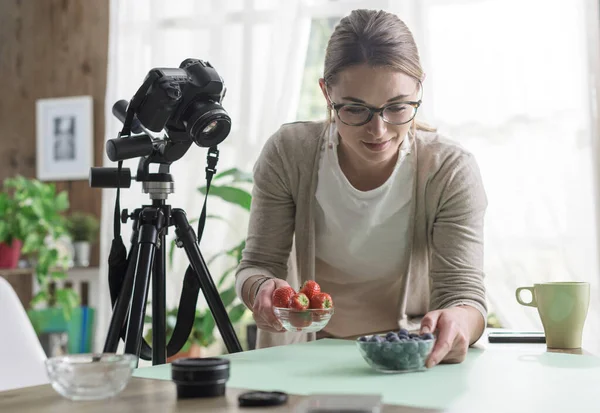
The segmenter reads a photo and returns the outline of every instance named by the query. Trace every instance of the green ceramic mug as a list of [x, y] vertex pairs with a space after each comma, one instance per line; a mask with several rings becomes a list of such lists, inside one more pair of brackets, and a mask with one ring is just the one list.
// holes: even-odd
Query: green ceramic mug
[[[542, 322], [546, 338], [547, 348], [561, 348], [566, 349], [581, 348], [583, 327], [588, 311], [590, 296], [590, 285], [586, 282], [549, 282], [536, 284], [532, 287], [521, 287], [516, 289], [516, 299], [521, 305], [535, 307], [537, 308]], [[522, 290], [530, 290], [533, 299], [529, 302], [523, 301], [520, 295]]]

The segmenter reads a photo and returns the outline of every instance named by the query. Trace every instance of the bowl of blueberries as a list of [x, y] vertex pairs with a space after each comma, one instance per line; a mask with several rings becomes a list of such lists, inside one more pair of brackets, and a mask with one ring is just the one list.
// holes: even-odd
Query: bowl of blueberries
[[357, 346], [363, 358], [371, 367], [380, 372], [389, 373], [404, 373], [422, 371], [426, 370], [425, 363], [435, 344], [435, 338], [432, 334], [428, 333], [422, 335], [410, 333], [407, 329], [402, 329], [398, 332], [389, 332], [384, 335], [379, 335], [361, 336], [356, 341]]

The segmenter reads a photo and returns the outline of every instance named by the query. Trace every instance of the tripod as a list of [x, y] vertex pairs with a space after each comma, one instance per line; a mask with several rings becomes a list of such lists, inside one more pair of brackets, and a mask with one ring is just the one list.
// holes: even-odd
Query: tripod
[[[184, 248], [195, 278], [189, 281], [187, 273], [182, 294], [182, 304], [195, 315], [197, 292], [193, 298], [183, 299], [186, 291], [194, 288], [189, 283], [197, 283], [202, 291], [227, 348], [230, 353], [243, 351], [199, 248], [195, 232], [188, 222], [185, 212], [181, 209], [172, 209], [166, 202], [167, 196], [175, 191], [171, 174], [159, 171], [159, 173], [148, 173], [142, 182], [144, 192], [149, 194], [153, 205], [142, 206], [129, 215], [127, 210], [122, 211], [121, 220], [125, 224], [129, 218], [133, 221], [131, 244], [125, 277], [115, 286], [111, 286], [111, 294], [115, 295], [113, 311], [103, 352], [116, 352], [120, 338], [124, 338], [125, 347], [123, 352], [147, 359], [150, 350], [142, 337], [150, 280], [152, 279], [152, 351], [151, 357], [153, 365], [166, 363], [166, 357], [179, 351], [189, 334], [189, 329], [182, 342], [181, 337], [166, 344], [166, 294], [166, 256], [165, 239], [169, 227], [174, 226], [177, 237], [176, 246]], [[95, 179], [112, 179], [108, 175]], [[96, 173], [100, 173], [99, 168], [94, 168]], [[180, 305], [179, 312], [184, 311]], [[178, 325], [180, 320], [178, 313]], [[188, 323], [191, 329], [190, 319]]]

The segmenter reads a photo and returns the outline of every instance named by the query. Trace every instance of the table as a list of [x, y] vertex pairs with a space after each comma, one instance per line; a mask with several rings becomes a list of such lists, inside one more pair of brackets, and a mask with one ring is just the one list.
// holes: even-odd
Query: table
[[384, 375], [376, 373], [365, 364], [351, 341], [326, 339], [313, 342], [227, 355], [231, 362], [231, 373], [226, 398], [177, 401], [174, 384], [170, 380], [170, 369], [167, 365], [138, 369], [128, 387], [113, 400], [98, 402], [71, 402], [60, 397], [47, 385], [0, 393], [0, 412], [56, 412], [67, 413], [83, 411], [91, 413], [112, 411], [141, 412], [241, 412], [250, 410], [237, 408], [237, 394], [248, 389], [263, 390], [283, 390], [292, 394], [287, 405], [267, 410], [274, 412], [293, 411], [293, 406], [315, 391], [351, 394], [358, 393], [382, 393], [386, 404], [384, 412], [413, 413], [448, 412], [519, 412], [600, 411], [600, 401], [596, 395], [600, 377], [600, 358], [586, 354], [578, 355], [550, 352], [541, 344], [514, 345], [488, 344], [483, 339], [471, 348], [466, 361], [455, 365], [440, 365], [426, 372], [401, 375]]

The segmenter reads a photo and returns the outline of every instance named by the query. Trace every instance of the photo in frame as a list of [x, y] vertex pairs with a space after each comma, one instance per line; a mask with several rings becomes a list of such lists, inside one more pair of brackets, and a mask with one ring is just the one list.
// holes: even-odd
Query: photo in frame
[[91, 96], [76, 96], [59, 98], [39, 99], [36, 103], [36, 142], [37, 146], [36, 155], [37, 177], [40, 181], [51, 181], [88, 179], [90, 169], [93, 165], [93, 100]]

